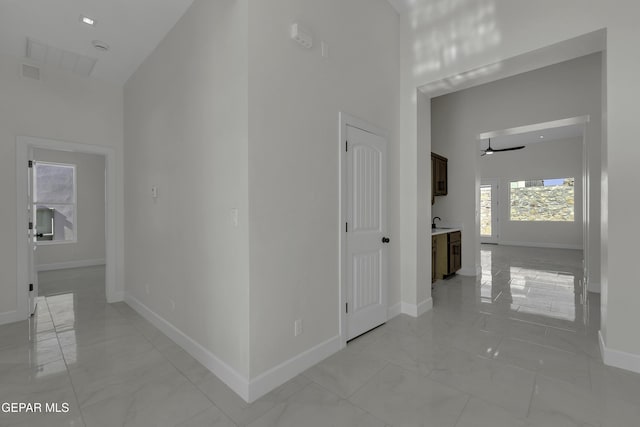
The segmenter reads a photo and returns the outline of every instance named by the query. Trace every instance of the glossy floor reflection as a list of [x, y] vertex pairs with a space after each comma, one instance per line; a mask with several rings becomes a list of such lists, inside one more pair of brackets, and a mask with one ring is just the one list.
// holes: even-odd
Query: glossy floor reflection
[[244, 402], [210, 372], [124, 303], [107, 304], [104, 297], [104, 269], [96, 267], [44, 273], [40, 276], [41, 292], [37, 314], [31, 321], [0, 326], [0, 401], [70, 402], [71, 412], [57, 415], [15, 415], [0, 413], [0, 426], [255, 426], [425, 426], [446, 427], [637, 426], [640, 415], [640, 376], [602, 365], [596, 337], [599, 324], [599, 296], [585, 294], [581, 285], [581, 253], [574, 251], [487, 246], [482, 248], [483, 274], [476, 278], [458, 277], [435, 283], [433, 310], [417, 319], [402, 315], [349, 343], [347, 347], [250, 405]]

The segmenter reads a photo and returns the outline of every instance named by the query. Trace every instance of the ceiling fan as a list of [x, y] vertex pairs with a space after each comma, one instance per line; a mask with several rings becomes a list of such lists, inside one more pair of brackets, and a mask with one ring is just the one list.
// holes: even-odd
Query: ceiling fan
[[491, 146], [491, 140], [489, 137], [489, 142], [488, 147], [485, 151], [484, 149], [481, 155], [482, 156], [489, 155], [498, 152], [512, 151], [524, 149], [526, 147], [524, 146], [520, 146], [501, 149], [493, 149]]

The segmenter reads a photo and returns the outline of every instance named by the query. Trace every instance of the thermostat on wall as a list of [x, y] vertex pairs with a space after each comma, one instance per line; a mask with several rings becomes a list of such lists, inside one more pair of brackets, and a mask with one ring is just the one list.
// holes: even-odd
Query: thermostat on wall
[[291, 38], [296, 41], [304, 47], [310, 49], [313, 45], [313, 38], [311, 34], [308, 30], [301, 26], [297, 23], [293, 23], [291, 27]]

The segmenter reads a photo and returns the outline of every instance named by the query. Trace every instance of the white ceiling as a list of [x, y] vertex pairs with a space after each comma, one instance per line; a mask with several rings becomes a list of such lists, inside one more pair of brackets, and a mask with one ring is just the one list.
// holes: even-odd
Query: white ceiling
[[403, 11], [407, 10], [411, 5], [411, 4], [415, 3], [415, 0], [388, 0], [389, 3], [395, 8], [398, 13], [403, 13]]
[[[121, 84], [127, 80], [170, 30], [193, 2], [193, 0], [0, 0], [0, 52], [25, 57], [27, 37], [43, 42], [51, 47], [98, 59], [91, 75], [97, 78]], [[92, 40], [101, 40], [111, 47], [108, 52], [100, 52], [92, 46]], [[92, 28], [80, 22], [81, 13], [96, 20], [96, 25]]]
[[508, 129], [481, 135], [481, 149], [486, 149], [488, 145], [487, 138], [491, 137], [491, 144], [492, 148], [497, 149], [550, 142], [582, 137], [584, 129], [584, 123], [576, 123], [565, 126], [541, 128], [532, 130], [526, 128], [532, 128], [536, 126]]

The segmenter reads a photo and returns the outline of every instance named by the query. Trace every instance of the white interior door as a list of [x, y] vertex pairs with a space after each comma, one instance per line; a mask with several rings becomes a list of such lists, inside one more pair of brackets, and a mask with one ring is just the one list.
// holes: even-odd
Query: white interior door
[[386, 195], [387, 185], [387, 141], [382, 137], [347, 125], [347, 179], [348, 183], [347, 224], [347, 340], [354, 338], [374, 328], [387, 321], [388, 251]]
[[37, 250], [36, 237], [36, 219], [34, 209], [34, 177], [35, 163], [33, 160], [33, 149], [29, 149], [29, 162], [27, 170], [28, 174], [27, 196], [27, 205], [26, 209], [27, 221], [29, 225], [27, 234], [28, 248], [27, 264], [28, 270], [29, 292], [29, 313], [33, 315], [36, 311], [38, 292], [38, 278], [35, 266], [36, 248]]
[[480, 231], [481, 243], [498, 243], [498, 207], [499, 205], [498, 182], [491, 180], [484, 181], [483, 179], [480, 189]]

